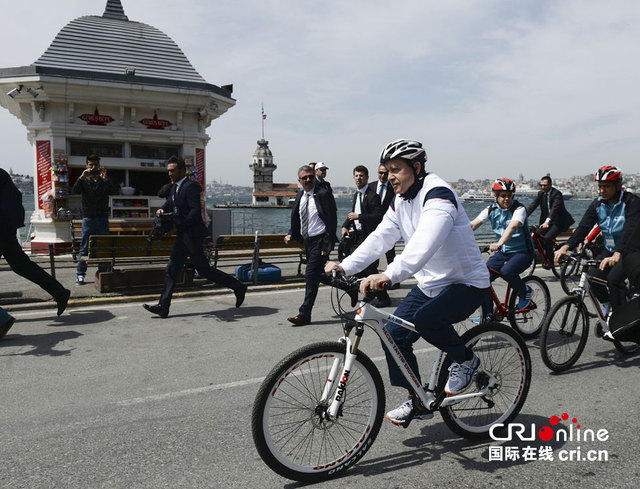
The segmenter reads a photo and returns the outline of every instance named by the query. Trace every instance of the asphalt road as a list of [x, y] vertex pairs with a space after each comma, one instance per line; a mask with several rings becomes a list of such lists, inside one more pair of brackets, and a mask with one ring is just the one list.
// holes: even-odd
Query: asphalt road
[[[321, 288], [312, 325], [292, 329], [285, 317], [295, 314], [303, 293], [299, 288], [249, 292], [245, 306], [235, 310], [232, 294], [176, 300], [168, 320], [154, 319], [138, 304], [97, 305], [73, 309], [58, 318], [52, 310], [16, 311], [17, 323], [0, 345], [0, 377], [2, 384], [0, 427], [0, 487], [5, 488], [252, 488], [301, 487], [273, 473], [258, 457], [249, 429], [252, 404], [262, 378], [278, 360], [298, 347], [316, 341], [338, 339], [341, 329], [329, 306], [329, 289]], [[622, 358], [611, 345], [590, 335], [584, 355], [568, 374], [552, 376], [541, 362], [537, 340], [528, 341], [534, 369], [531, 391], [518, 421], [529, 430], [547, 425], [550, 417], [567, 413], [570, 419], [560, 425], [568, 429], [574, 416], [583, 429], [607, 430], [607, 440], [552, 442], [531, 441], [469, 442], [452, 434], [437, 415], [430, 421], [416, 421], [406, 430], [385, 422], [370, 452], [344, 477], [319, 486], [347, 488], [496, 487], [630, 488], [638, 486], [640, 453], [638, 404], [640, 355]], [[360, 346], [378, 365], [386, 382], [386, 368], [377, 338], [368, 332]], [[522, 460], [526, 446], [538, 447], [550, 444], [554, 460]], [[521, 457], [517, 460], [489, 460], [489, 447], [509, 447]], [[562, 461], [560, 453], [586, 455], [591, 450], [603, 457], [606, 452], [607, 461]], [[404, 400], [404, 393], [387, 385], [387, 409]], [[424, 371], [429, 364], [431, 350], [421, 341], [417, 346]], [[554, 297], [562, 296], [558, 283], [549, 281]], [[391, 293], [397, 299], [407, 292], [409, 285]]]

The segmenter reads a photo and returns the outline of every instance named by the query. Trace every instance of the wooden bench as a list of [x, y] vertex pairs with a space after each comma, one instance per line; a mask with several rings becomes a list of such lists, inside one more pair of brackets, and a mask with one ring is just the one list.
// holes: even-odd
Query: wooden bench
[[[148, 235], [153, 227], [153, 219], [142, 219], [135, 221], [110, 221], [109, 226], [109, 230], [110, 234], [119, 235]], [[77, 261], [77, 257], [80, 247], [82, 239], [82, 219], [75, 219], [70, 221], [72, 244], [72, 257], [74, 261]]]
[[291, 241], [287, 244], [284, 243], [285, 234], [257, 234], [257, 240], [255, 235], [220, 235], [215, 242], [213, 250], [213, 265], [216, 266], [220, 260], [243, 259], [250, 259], [255, 269], [257, 269], [258, 262], [263, 259], [277, 257], [298, 257], [298, 267], [297, 272], [300, 276], [302, 264], [306, 263], [305, 249], [303, 244], [295, 241]]
[[[146, 235], [91, 235], [89, 239], [88, 256], [81, 259], [91, 264], [108, 268], [97, 273], [95, 284], [97, 289], [102, 292], [159, 286], [164, 282], [164, 265], [168, 262], [176, 237], [170, 236], [155, 239], [150, 242]], [[194, 275], [192, 267], [186, 266], [179, 279], [179, 283], [186, 285], [192, 285]], [[144, 266], [156, 264], [152, 269]]]

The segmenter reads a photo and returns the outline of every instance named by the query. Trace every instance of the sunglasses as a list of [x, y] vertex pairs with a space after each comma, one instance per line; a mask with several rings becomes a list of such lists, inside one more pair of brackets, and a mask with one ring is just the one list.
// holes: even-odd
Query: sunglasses
[[299, 177], [299, 180], [304, 181], [312, 180], [316, 177], [313, 175], [307, 175], [305, 176]]
[[388, 171], [384, 172], [379, 171], [378, 174], [379, 175], [388, 175], [389, 173]]

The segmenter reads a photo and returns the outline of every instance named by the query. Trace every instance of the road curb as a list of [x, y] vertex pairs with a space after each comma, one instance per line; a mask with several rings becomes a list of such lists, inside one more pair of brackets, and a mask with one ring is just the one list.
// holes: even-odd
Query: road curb
[[[113, 296], [103, 297], [93, 296], [70, 299], [66, 310], [95, 305], [105, 305], [117, 303], [131, 303], [148, 301], [155, 302], [159, 296], [159, 293], [122, 296]], [[57, 307], [55, 301], [39, 301], [37, 302], [29, 302], [14, 304], [8, 304], [1, 306], [8, 312], [16, 312], [33, 310], [54, 309]], [[226, 289], [219, 289], [205, 288], [207, 289], [181, 291], [173, 293], [173, 299], [180, 298], [188, 298], [223, 295], [233, 293]], [[249, 285], [247, 296], [250, 296], [253, 290], [265, 291], [296, 288], [304, 287], [305, 282], [290, 282], [288, 283], [254, 285]]]

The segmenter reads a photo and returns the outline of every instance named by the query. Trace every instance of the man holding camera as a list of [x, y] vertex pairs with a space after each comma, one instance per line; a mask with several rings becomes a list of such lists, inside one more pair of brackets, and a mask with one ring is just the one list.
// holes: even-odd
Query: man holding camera
[[84, 285], [87, 266], [82, 257], [87, 255], [89, 239], [90, 235], [109, 235], [109, 229], [108, 213], [109, 209], [109, 194], [117, 194], [117, 187], [107, 177], [106, 168], [100, 166], [100, 157], [94, 153], [87, 157], [86, 168], [74, 184], [72, 192], [81, 195], [83, 216], [81, 244], [78, 255], [77, 276], [76, 285]]

